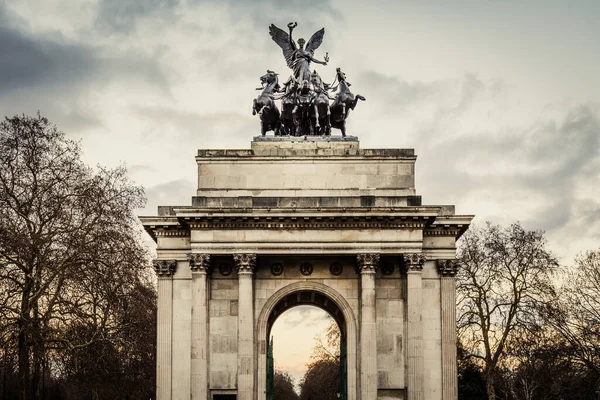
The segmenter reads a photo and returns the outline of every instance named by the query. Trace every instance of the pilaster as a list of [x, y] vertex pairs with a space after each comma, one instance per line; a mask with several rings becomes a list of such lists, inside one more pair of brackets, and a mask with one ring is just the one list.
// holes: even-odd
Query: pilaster
[[237, 398], [240, 400], [253, 400], [254, 394], [254, 335], [253, 276], [256, 265], [256, 254], [250, 253], [238, 253], [233, 255], [234, 260], [238, 273], [239, 292], [238, 293], [238, 359], [237, 384], [238, 394]]
[[408, 400], [424, 400], [424, 359], [423, 336], [422, 311], [422, 269], [426, 258], [420, 253], [411, 253], [409, 254], [404, 254], [404, 263], [407, 275], [407, 378]]
[[155, 260], [153, 263], [158, 279], [157, 327], [157, 355], [156, 396], [158, 400], [170, 400], [172, 387], [172, 339], [173, 311], [172, 307], [173, 303], [173, 282], [172, 277], [176, 270], [177, 266], [177, 260]]
[[360, 352], [361, 362], [360, 366], [361, 394], [361, 399], [377, 399], [377, 346], [376, 323], [376, 305], [375, 276], [377, 268], [379, 264], [380, 256], [378, 253], [362, 253], [357, 255], [357, 263], [360, 271], [361, 287], [361, 308], [360, 331]]
[[189, 263], [192, 275], [192, 306], [191, 310], [192, 314], [191, 329], [191, 400], [206, 400], [208, 397], [208, 289], [208, 275], [211, 271], [210, 254], [188, 253]]
[[440, 288], [441, 292], [442, 346], [442, 377], [443, 386], [442, 400], [456, 400], [458, 396], [457, 369], [456, 326], [456, 287], [455, 276], [458, 271], [459, 265], [457, 261], [453, 259], [447, 260], [438, 260], [437, 265], [440, 276], [441, 282]]

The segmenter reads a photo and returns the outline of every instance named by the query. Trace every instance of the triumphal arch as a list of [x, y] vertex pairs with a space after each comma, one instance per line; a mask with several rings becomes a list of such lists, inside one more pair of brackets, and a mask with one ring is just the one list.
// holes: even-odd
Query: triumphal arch
[[[353, 94], [340, 67], [336, 71], [334, 85], [325, 85], [316, 71], [310, 72], [310, 63], [328, 64], [313, 57], [323, 39], [324, 28], [313, 35], [304, 48], [304, 39], [292, 40], [295, 23], [289, 23], [289, 34], [273, 25], [269, 33], [282, 50], [292, 74], [282, 87], [277, 73], [269, 70], [261, 78], [261, 91], [252, 107], [261, 120], [261, 135], [254, 138], [249, 148], [234, 150], [202, 149], [197, 151], [198, 187], [190, 205], [159, 207], [158, 216], [140, 218], [146, 230], [158, 244], [155, 268], [158, 278], [157, 400], [211, 399], [272, 400], [272, 363], [269, 335], [272, 324], [284, 311], [298, 305], [312, 304], [329, 312], [342, 332], [339, 397], [344, 400], [407, 399], [457, 399], [455, 308], [456, 241], [468, 227], [473, 216], [455, 214], [453, 206], [423, 205], [415, 186], [415, 156], [413, 149], [361, 149], [357, 137], [346, 136], [346, 118], [365, 97]], [[281, 111], [274, 101], [281, 100]]]
[[198, 150], [198, 190], [190, 206], [160, 207], [158, 217], [141, 217], [144, 226], [158, 243], [156, 266], [158, 288], [157, 399], [221, 399], [267, 400], [267, 352], [269, 329], [279, 314], [296, 305], [312, 304], [328, 311], [339, 322], [343, 335], [346, 365], [341, 392], [350, 400], [393, 399], [455, 399], [457, 395], [455, 315], [455, 241], [467, 228], [472, 217], [455, 215], [453, 206], [423, 205], [415, 189], [415, 155], [412, 149], [360, 149], [357, 138], [306, 138], [256, 137], [248, 150]]

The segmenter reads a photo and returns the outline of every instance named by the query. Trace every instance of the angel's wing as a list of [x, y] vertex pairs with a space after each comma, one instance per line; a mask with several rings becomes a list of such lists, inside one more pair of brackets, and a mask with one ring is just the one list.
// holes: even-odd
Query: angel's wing
[[294, 49], [290, 43], [289, 34], [283, 30], [277, 27], [272, 23], [269, 28], [269, 32], [272, 38], [281, 48], [283, 52], [287, 64], [289, 68], [293, 68], [292, 60], [293, 56]]
[[306, 50], [312, 55], [314, 55], [314, 51], [320, 46], [323, 40], [324, 34], [324, 28], [323, 28], [318, 31], [312, 35], [306, 46]]

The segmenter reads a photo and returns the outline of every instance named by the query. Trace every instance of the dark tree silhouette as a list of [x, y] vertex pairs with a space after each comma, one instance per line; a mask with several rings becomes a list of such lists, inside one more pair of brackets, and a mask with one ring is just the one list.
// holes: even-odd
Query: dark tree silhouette
[[82, 162], [80, 146], [67, 138], [43, 117], [16, 116], [0, 122], [0, 348], [11, 349], [7, 354], [15, 359], [19, 385], [19, 399], [42, 398], [46, 376], [65, 367], [60, 362], [87, 349], [112, 347], [115, 351], [128, 348], [123, 341], [132, 326], [125, 309], [133, 293], [141, 287], [152, 289], [148, 279], [149, 257], [141, 241], [134, 210], [145, 203], [143, 189], [130, 183], [125, 167], [92, 169]]

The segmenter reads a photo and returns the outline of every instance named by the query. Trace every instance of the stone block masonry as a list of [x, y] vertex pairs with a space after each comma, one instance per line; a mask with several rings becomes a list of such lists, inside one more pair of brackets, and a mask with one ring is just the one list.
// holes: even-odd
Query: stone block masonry
[[448, 400], [457, 398], [455, 314], [456, 241], [468, 227], [473, 216], [455, 214], [453, 206], [423, 205], [415, 186], [415, 156], [413, 149], [361, 149], [357, 138], [297, 137], [255, 137], [249, 149], [228, 150], [206, 149], [197, 151], [198, 188], [189, 205], [159, 207], [158, 216], [139, 217], [148, 233], [157, 243], [156, 271], [158, 278], [157, 399], [213, 399], [223, 394], [246, 400], [267, 400], [267, 346], [270, 329], [280, 314], [298, 305], [314, 305], [328, 311], [340, 326], [345, 348], [346, 373], [341, 395], [349, 400], [404, 399]]

